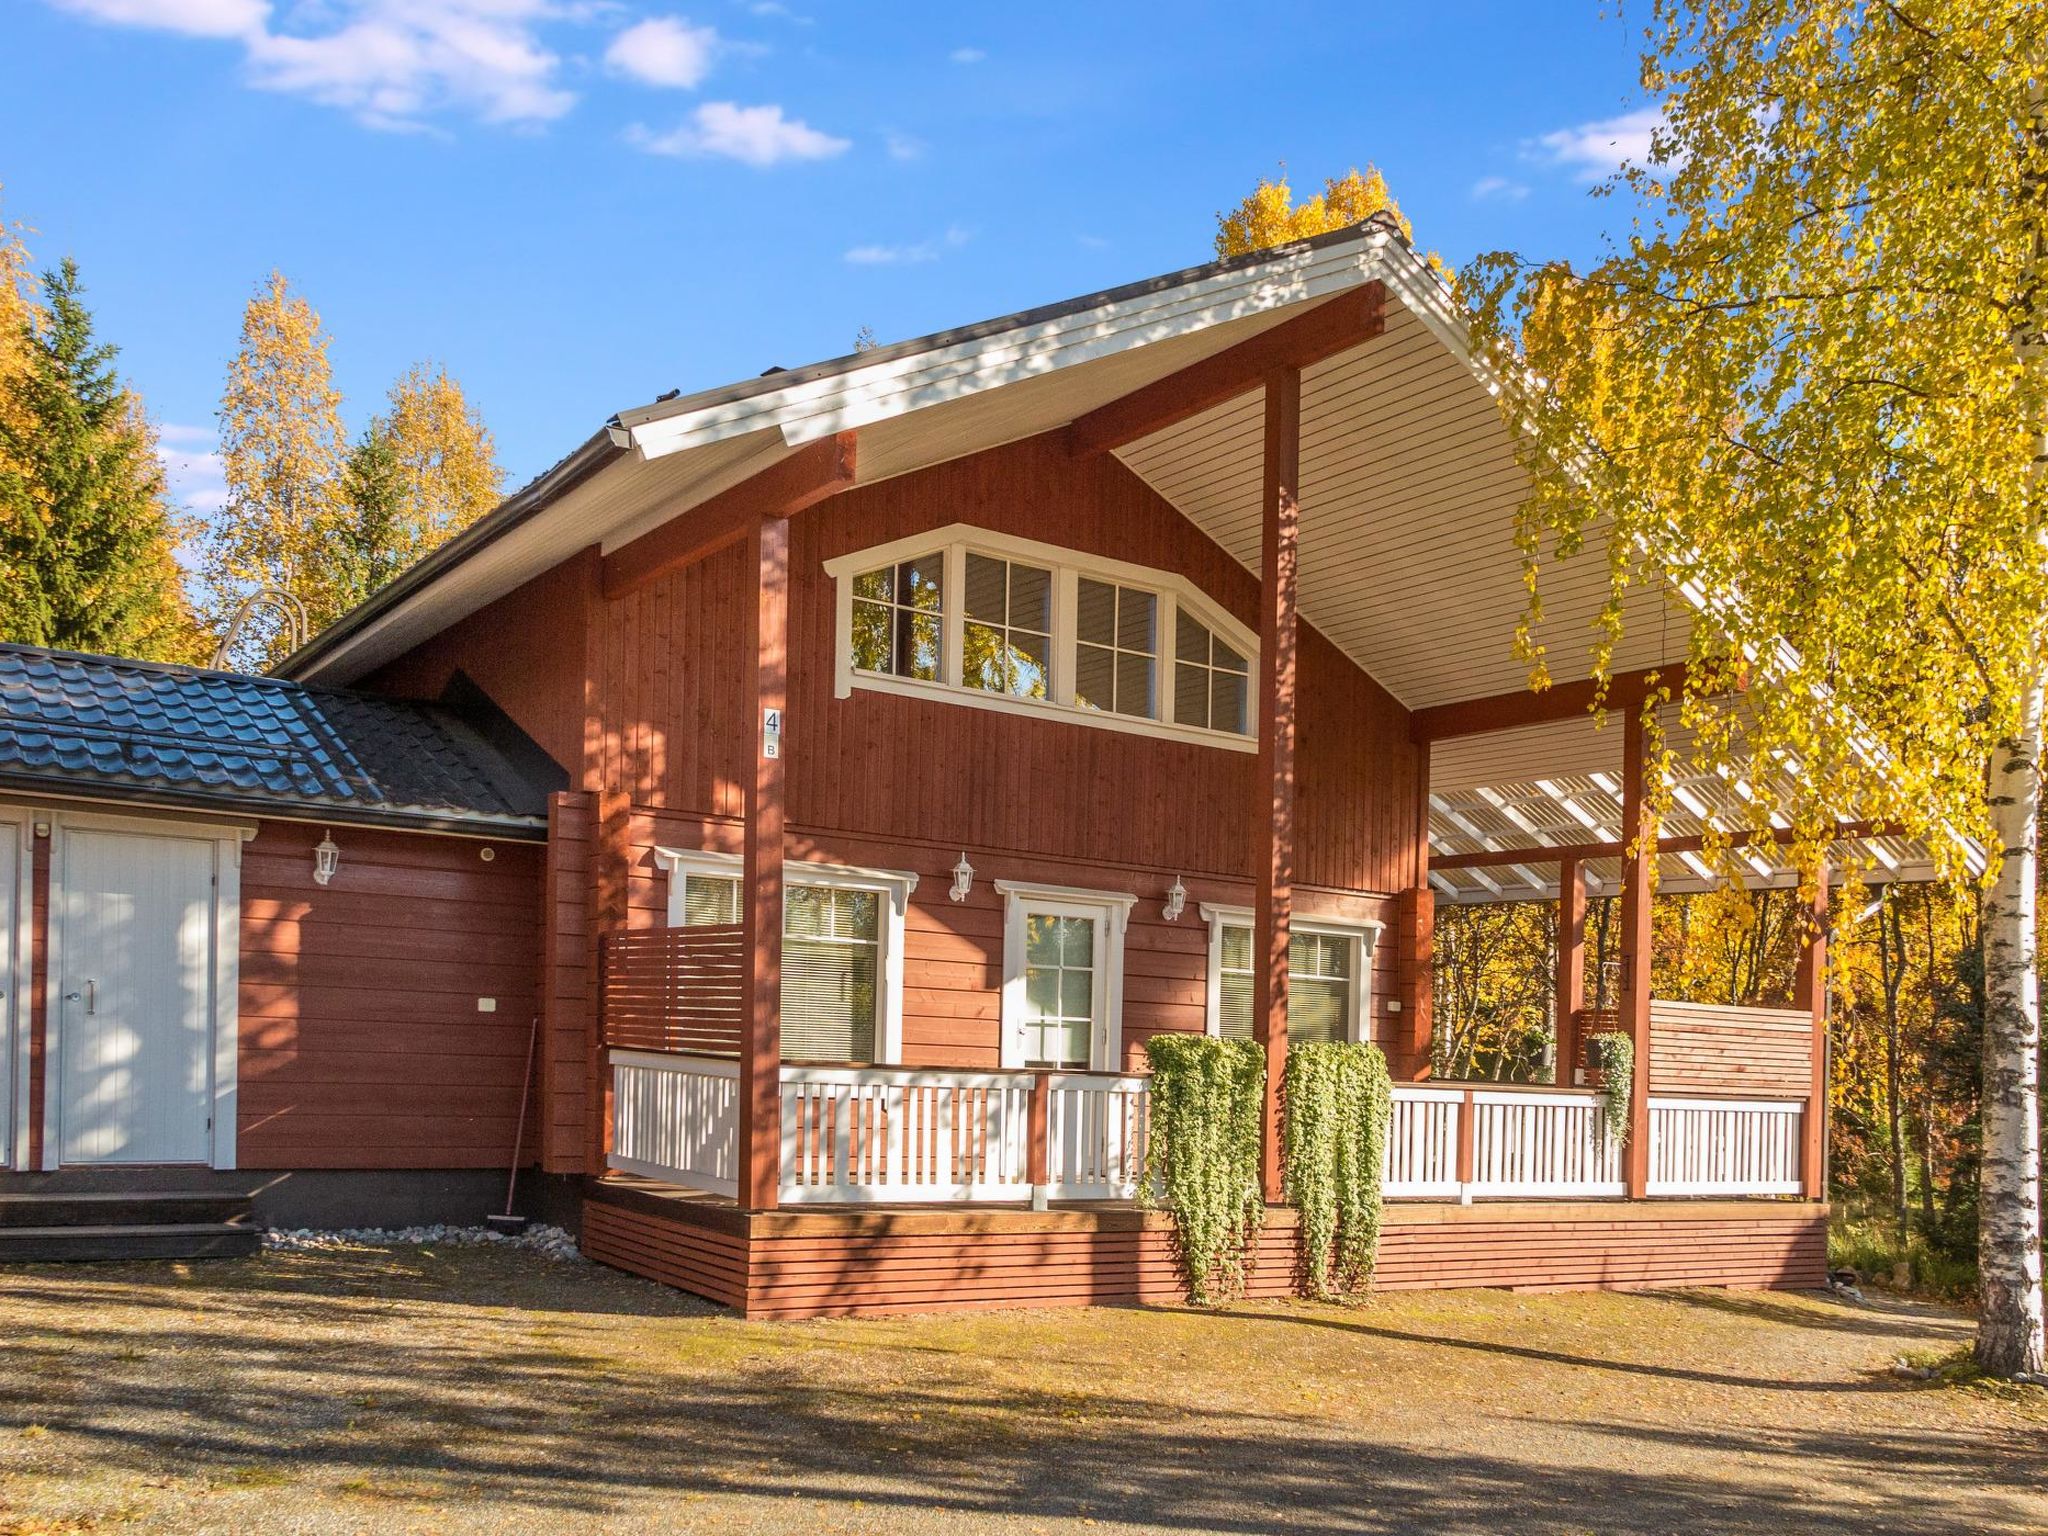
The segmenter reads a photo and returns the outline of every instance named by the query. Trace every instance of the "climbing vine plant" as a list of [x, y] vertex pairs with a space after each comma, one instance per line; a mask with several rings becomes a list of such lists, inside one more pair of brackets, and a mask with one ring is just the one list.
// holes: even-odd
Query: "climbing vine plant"
[[1155, 1035], [1146, 1045], [1151, 1071], [1151, 1115], [1143, 1198], [1170, 1211], [1175, 1223], [1176, 1248], [1190, 1299], [1201, 1304], [1240, 1296], [1264, 1216], [1260, 1180], [1261, 1123], [1265, 1080], [1264, 1052], [1256, 1042], [1188, 1034]]
[[1601, 1093], [1607, 1132], [1619, 1144], [1625, 1144], [1629, 1135], [1631, 1119], [1631, 1099], [1634, 1074], [1634, 1045], [1629, 1034], [1610, 1030], [1591, 1036], [1602, 1078]]
[[1369, 1042], [1312, 1042], [1291, 1047], [1288, 1053], [1284, 1082], [1284, 1176], [1287, 1199], [1298, 1211], [1304, 1272], [1310, 1293], [1321, 1298], [1362, 1290], [1370, 1281], [1376, 1262], [1382, 1202], [1382, 1173], [1391, 1107], [1391, 1082], [1383, 1053]]

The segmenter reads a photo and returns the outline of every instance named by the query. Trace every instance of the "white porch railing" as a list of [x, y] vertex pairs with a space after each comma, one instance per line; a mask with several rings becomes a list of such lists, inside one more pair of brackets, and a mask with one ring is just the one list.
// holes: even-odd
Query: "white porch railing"
[[791, 1202], [1014, 1201], [1028, 1199], [1029, 1078], [1020, 1074], [785, 1066], [782, 1073], [782, 1199]]
[[1650, 1195], [1789, 1195], [1802, 1193], [1801, 1168], [1804, 1105], [1801, 1101], [1653, 1098], [1650, 1102], [1650, 1156], [1646, 1192]]
[[[1144, 1077], [1094, 1074], [784, 1066], [781, 1076], [781, 1198], [787, 1202], [1024, 1202], [1039, 1193], [1062, 1200], [1131, 1199], [1137, 1194], [1149, 1131], [1149, 1090]], [[1389, 1199], [1604, 1199], [1625, 1195], [1623, 1150], [1605, 1131], [1603, 1105], [1594, 1091], [1428, 1083], [1394, 1085], [1383, 1188]], [[728, 1060], [614, 1049], [613, 1168], [729, 1196], [737, 1195], [738, 1065]], [[1803, 1102], [1651, 1097], [1648, 1195], [1788, 1195], [1800, 1193]]]
[[1626, 1194], [1619, 1147], [1606, 1134], [1598, 1095], [1579, 1090], [1519, 1090], [1461, 1086], [1397, 1084], [1394, 1088], [1383, 1189], [1387, 1198], [1608, 1198]]
[[1149, 1133], [1150, 1090], [1146, 1078], [1060, 1073], [1048, 1077], [1047, 1175], [1050, 1199], [1130, 1199], [1136, 1196], [1142, 1175]]
[[730, 1197], [737, 1198], [738, 1066], [735, 1061], [613, 1049], [613, 1135], [610, 1168]]

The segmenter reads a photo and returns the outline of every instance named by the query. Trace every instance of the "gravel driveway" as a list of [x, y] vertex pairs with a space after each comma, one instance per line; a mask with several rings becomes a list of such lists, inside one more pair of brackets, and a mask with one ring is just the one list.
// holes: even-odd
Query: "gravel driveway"
[[1490, 1292], [1391, 1295], [1359, 1307], [1261, 1305], [1219, 1315], [1167, 1309], [1005, 1312], [918, 1319], [747, 1324], [652, 1284], [588, 1266], [475, 1248], [278, 1253], [216, 1264], [21, 1268], [0, 1272], [0, 1532], [169, 1531], [558, 1533], [591, 1531], [1028, 1532], [1088, 1526], [1104, 1531], [1949, 1533], [2048, 1529], [2048, 1391], [1900, 1380], [1889, 1369], [1900, 1354], [1940, 1354], [1967, 1338], [1964, 1322], [1936, 1308], [1780, 1294], [1518, 1295]]

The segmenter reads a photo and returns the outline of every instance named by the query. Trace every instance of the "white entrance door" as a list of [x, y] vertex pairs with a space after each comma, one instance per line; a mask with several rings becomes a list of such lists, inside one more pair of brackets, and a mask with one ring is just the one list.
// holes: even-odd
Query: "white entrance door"
[[60, 1009], [60, 1147], [64, 1163], [206, 1163], [210, 1158], [213, 1079], [215, 844], [208, 840], [67, 827], [58, 881], [59, 923], [53, 1008]]

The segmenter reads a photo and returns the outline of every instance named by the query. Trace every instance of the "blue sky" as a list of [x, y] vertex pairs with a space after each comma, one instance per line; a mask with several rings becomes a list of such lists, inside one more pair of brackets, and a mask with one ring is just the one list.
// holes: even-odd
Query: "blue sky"
[[177, 488], [196, 507], [216, 501], [212, 417], [246, 297], [270, 268], [282, 269], [322, 312], [351, 430], [377, 408], [390, 381], [415, 360], [446, 364], [488, 419], [513, 486], [574, 446], [616, 409], [849, 350], [862, 325], [887, 342], [1207, 259], [1216, 213], [1284, 162], [1298, 189], [1366, 161], [1381, 167], [1424, 244], [1455, 263], [1490, 247], [1584, 257], [1627, 210], [1588, 191], [1648, 130], [1636, 89], [1634, 31], [1590, 0], [1493, 3], [852, 5], [765, 0], [9, 0], [0, 10], [0, 213], [31, 225], [37, 259], [78, 258], [101, 324], [164, 432]]

